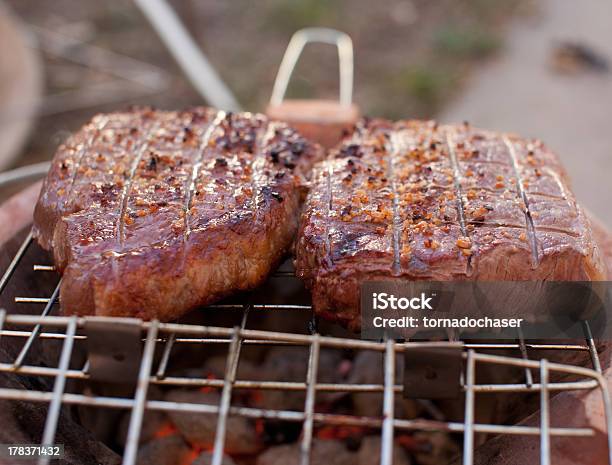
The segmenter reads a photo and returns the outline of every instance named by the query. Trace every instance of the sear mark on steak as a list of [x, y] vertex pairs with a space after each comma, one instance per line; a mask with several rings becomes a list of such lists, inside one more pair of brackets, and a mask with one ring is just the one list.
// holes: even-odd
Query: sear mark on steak
[[[307, 178], [312, 163], [321, 156], [321, 150], [282, 123], [267, 120], [263, 115], [246, 113], [226, 113], [206, 108], [176, 112], [142, 109], [98, 115], [59, 148], [52, 163], [35, 210], [34, 233], [39, 243], [53, 253], [55, 263], [63, 274], [60, 299], [64, 313], [138, 317], [149, 319], [172, 320], [191, 309], [217, 300], [235, 291], [250, 289], [260, 284], [287, 251], [296, 233], [303, 181]], [[270, 154], [277, 148], [283, 149], [276, 164]]]
[[296, 271], [312, 292], [314, 309], [320, 316], [340, 322], [356, 330], [360, 327], [360, 284], [365, 280], [388, 279], [434, 280], [443, 281], [461, 279], [497, 280], [604, 280], [605, 269], [585, 215], [572, 194], [565, 173], [556, 156], [539, 141], [477, 129], [467, 125], [439, 125], [434, 122], [369, 120], [359, 123], [327, 159], [316, 166], [301, 220], [296, 249]]

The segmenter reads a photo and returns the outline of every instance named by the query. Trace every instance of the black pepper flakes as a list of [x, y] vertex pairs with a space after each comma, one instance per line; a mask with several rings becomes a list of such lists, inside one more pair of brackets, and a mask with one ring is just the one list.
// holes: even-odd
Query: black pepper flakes
[[150, 171], [157, 171], [157, 168], [159, 160], [159, 156], [153, 153], [150, 158], [146, 166], [146, 169]]
[[305, 145], [303, 141], [297, 141], [292, 144], [290, 149], [293, 154], [297, 156], [301, 155], [304, 151], [305, 147]]
[[276, 149], [271, 149], [269, 153], [271, 159], [273, 163], [278, 163], [279, 161], [279, 156], [280, 152]]
[[193, 138], [194, 134], [193, 130], [190, 127], [186, 126], [185, 128], [184, 126], [184, 131], [183, 142], [187, 142], [191, 139]]
[[269, 197], [273, 198], [279, 202], [281, 202], [284, 200], [280, 193], [274, 191], [269, 187], [271, 186], [263, 186], [261, 189], [264, 199], [265, 202]]
[[350, 145], [342, 147], [340, 151], [340, 155], [347, 157], [352, 157], [361, 158], [362, 154], [360, 150], [360, 146], [356, 144], [350, 144]]
[[227, 159], [219, 157], [215, 159], [215, 166], [216, 168], [227, 167], [228, 165]]

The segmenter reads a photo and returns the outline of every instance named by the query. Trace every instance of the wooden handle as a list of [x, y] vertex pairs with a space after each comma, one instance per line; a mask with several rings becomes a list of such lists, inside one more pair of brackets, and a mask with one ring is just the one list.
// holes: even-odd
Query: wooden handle
[[287, 99], [276, 105], [269, 105], [266, 111], [267, 115], [272, 119], [283, 121], [293, 127], [304, 136], [319, 143], [327, 149], [334, 147], [341, 139], [344, 131], [349, 130], [357, 121], [359, 117], [359, 111], [357, 105], [344, 105], [334, 100], [295, 100]]

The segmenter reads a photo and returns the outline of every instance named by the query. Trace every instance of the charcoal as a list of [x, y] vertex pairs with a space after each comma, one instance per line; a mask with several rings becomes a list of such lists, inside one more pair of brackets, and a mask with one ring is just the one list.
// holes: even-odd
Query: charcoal
[[[206, 451], [200, 454], [190, 465], [211, 465], [213, 456], [212, 452]], [[221, 465], [236, 465], [234, 461], [228, 455], [224, 455], [222, 460]]]
[[[175, 412], [170, 412], [169, 417], [187, 441], [193, 445], [205, 448], [211, 448], [216, 437], [218, 415], [214, 414]], [[261, 441], [251, 420], [241, 417], [229, 415], [227, 419], [225, 450], [232, 454], [253, 454], [259, 451], [261, 447]], [[167, 393], [166, 401], [214, 405], [218, 406], [220, 402], [220, 395], [216, 392], [210, 392], [179, 390], [174, 390]]]
[[[312, 444], [311, 455], [311, 464], [339, 465], [355, 465], [358, 457], [356, 453], [348, 451], [343, 442], [335, 440], [320, 440], [314, 439]], [[300, 442], [278, 446], [269, 448], [257, 458], [256, 465], [300, 465]]]
[[[358, 465], [369, 465], [380, 461], [381, 449], [381, 440], [380, 436], [368, 436], [363, 439], [358, 452]], [[393, 450], [393, 465], [410, 465], [411, 463], [410, 459], [403, 449], [399, 445], [394, 443]]]
[[191, 449], [181, 437], [176, 434], [152, 440], [141, 448], [137, 457], [137, 465], [175, 465], [183, 462], [190, 453]]

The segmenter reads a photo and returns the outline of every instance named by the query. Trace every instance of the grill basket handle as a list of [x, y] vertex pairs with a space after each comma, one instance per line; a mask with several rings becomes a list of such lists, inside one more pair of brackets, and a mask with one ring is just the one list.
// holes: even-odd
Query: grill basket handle
[[346, 33], [330, 28], [304, 28], [294, 33], [285, 52], [276, 77], [270, 102], [271, 105], [278, 105], [282, 104], [288, 85], [298, 61], [306, 45], [310, 43], [323, 43], [337, 46], [339, 65], [339, 101], [341, 105], [349, 107], [352, 103], [353, 81], [354, 68], [353, 63], [353, 47], [351, 38]]
[[[302, 135], [318, 142], [326, 148], [334, 147], [342, 137], [343, 133], [355, 124], [359, 116], [359, 109], [352, 103], [353, 83], [353, 50], [352, 41], [347, 34], [333, 29], [325, 28], [307, 28], [297, 31], [292, 37], [283, 58], [275, 81], [271, 98], [266, 113], [270, 118], [286, 122], [297, 129]], [[285, 99], [285, 94], [293, 72], [305, 46], [315, 42], [335, 45], [338, 51], [339, 63], [339, 101], [318, 99], [311, 100]]]

